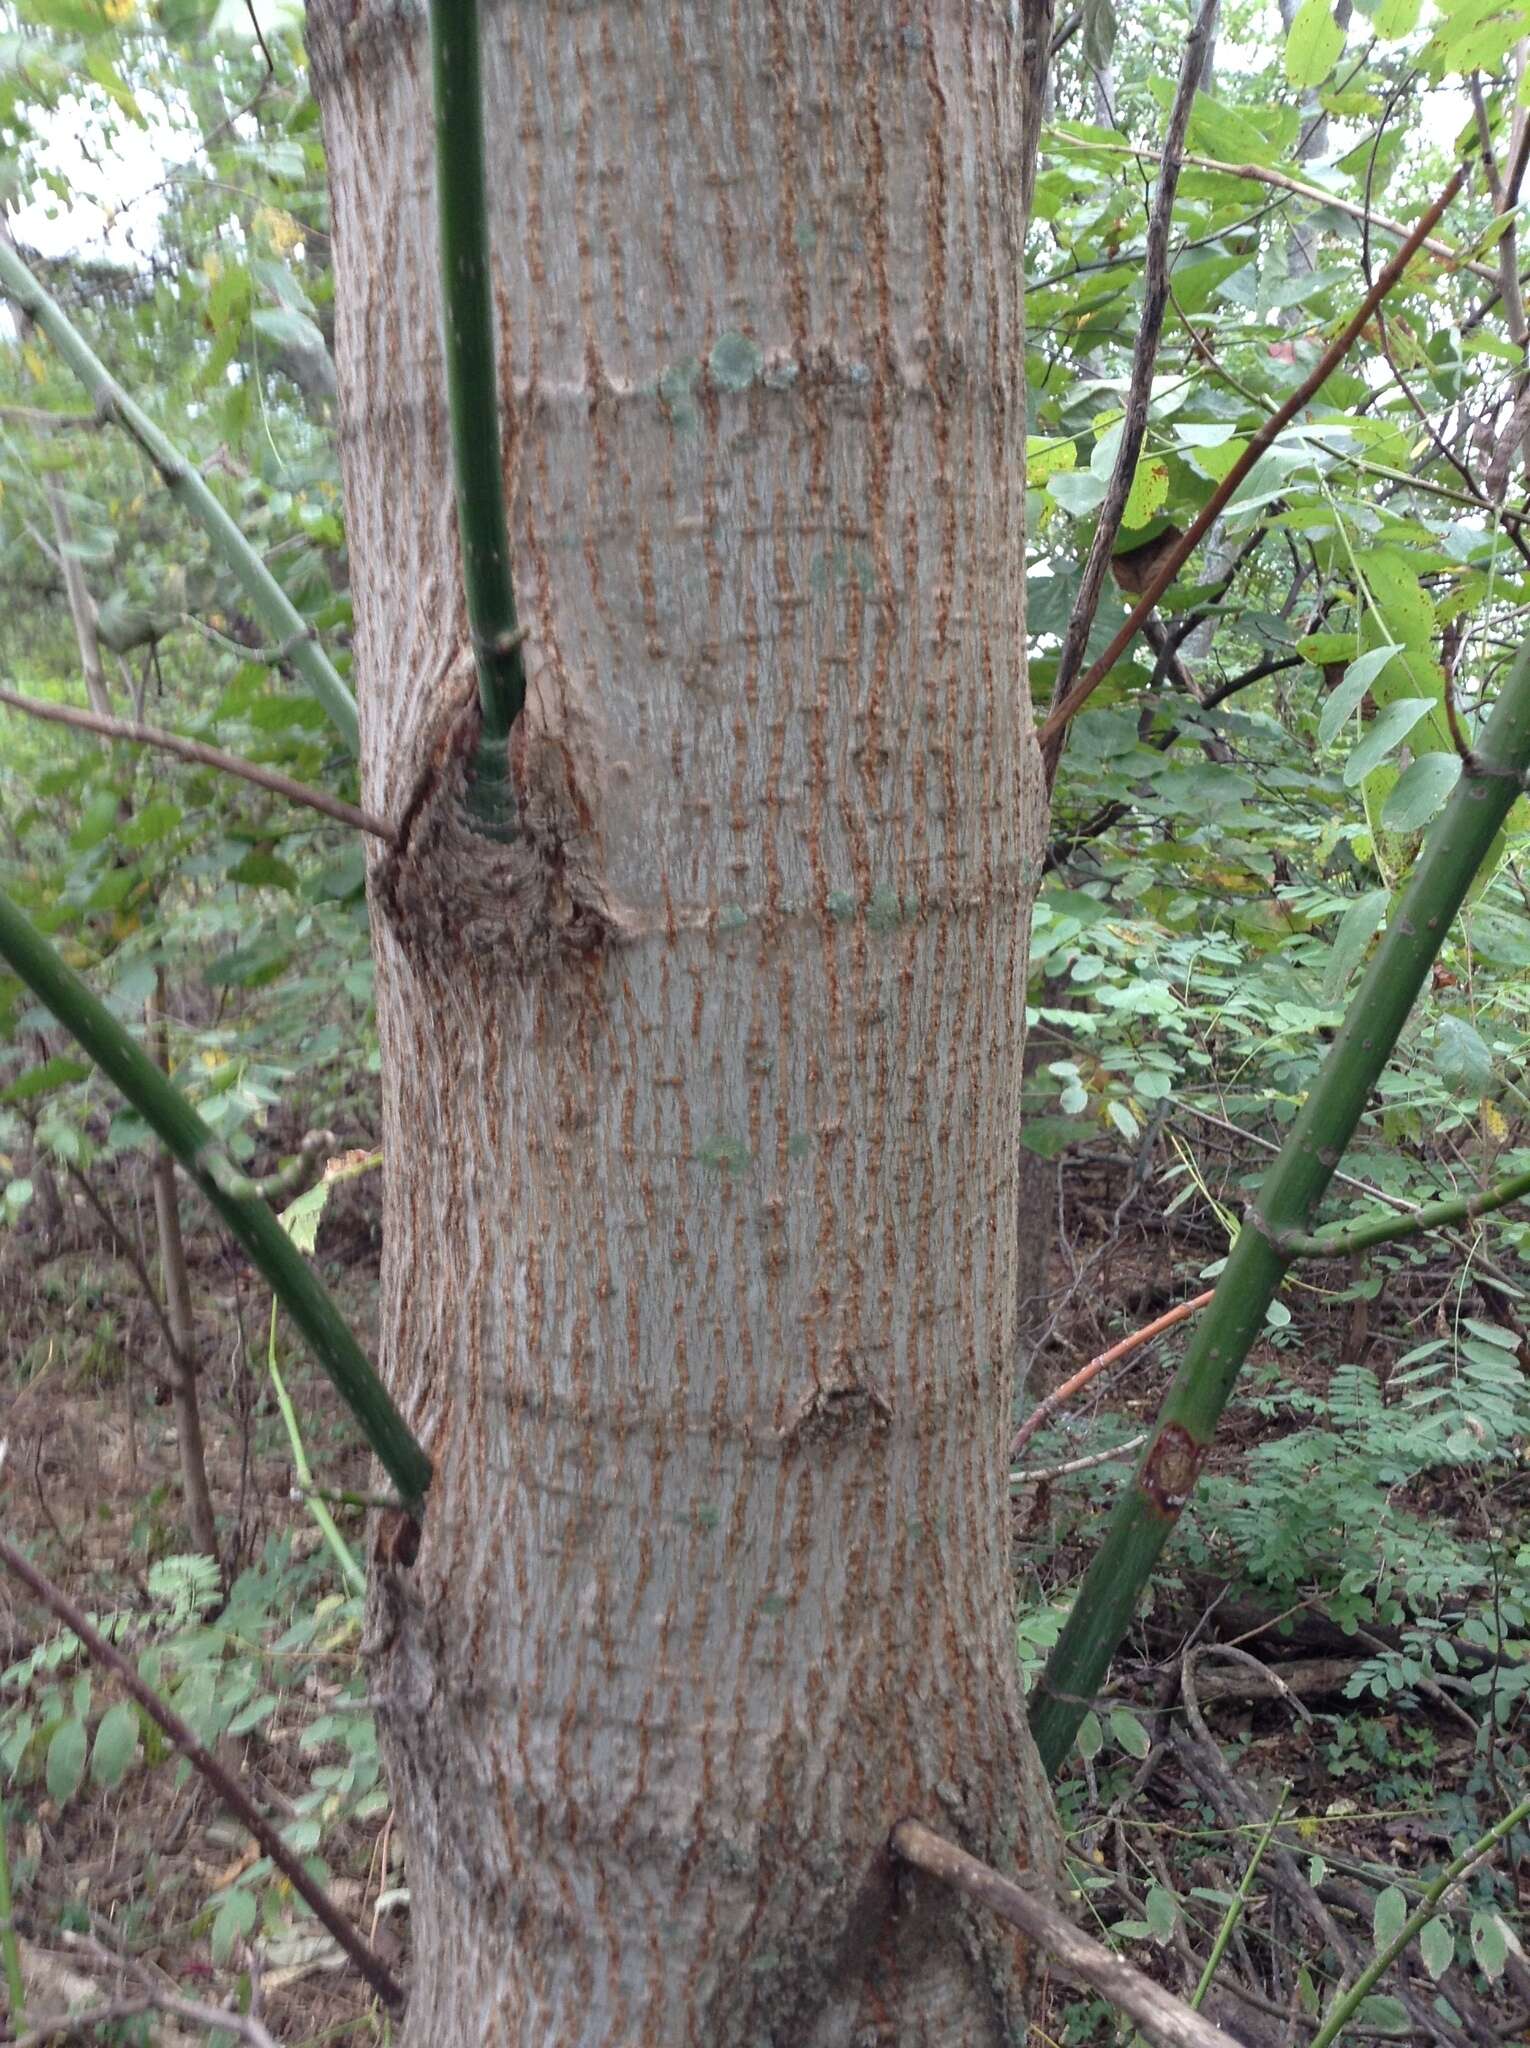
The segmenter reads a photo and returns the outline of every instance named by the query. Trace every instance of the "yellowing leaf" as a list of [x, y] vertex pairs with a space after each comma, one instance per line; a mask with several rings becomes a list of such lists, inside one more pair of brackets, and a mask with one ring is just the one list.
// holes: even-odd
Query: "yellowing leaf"
[[1155, 515], [1167, 499], [1170, 480], [1167, 464], [1158, 458], [1139, 459], [1122, 516], [1122, 526], [1127, 529], [1139, 528]]
[[46, 367], [40, 351], [32, 343], [23, 344], [22, 353], [23, 360], [34, 381], [41, 383], [46, 379]]
[[1077, 456], [1076, 444], [1072, 437], [1060, 440], [1043, 437], [1028, 437], [1026, 452], [1026, 482], [1031, 485], [1042, 484], [1053, 475], [1071, 470], [1075, 467]]
[[291, 215], [282, 209], [270, 205], [259, 208], [253, 217], [252, 227], [277, 253], [285, 255], [304, 240], [304, 231]]
[[1509, 1132], [1508, 1123], [1495, 1102], [1484, 1099], [1481, 1104], [1481, 1116], [1485, 1134], [1493, 1143], [1501, 1143], [1507, 1139]]

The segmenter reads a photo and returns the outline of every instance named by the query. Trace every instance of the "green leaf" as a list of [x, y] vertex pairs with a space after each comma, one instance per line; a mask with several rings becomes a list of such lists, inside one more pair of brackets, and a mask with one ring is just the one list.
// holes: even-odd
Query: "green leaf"
[[99, 1724], [91, 1756], [91, 1774], [94, 1782], [104, 1788], [110, 1788], [122, 1778], [133, 1762], [138, 1747], [139, 1725], [138, 1710], [131, 1702], [123, 1701], [109, 1709]]
[[1400, 698], [1378, 713], [1350, 754], [1344, 766], [1343, 779], [1346, 786], [1352, 787], [1364, 780], [1432, 708], [1432, 700], [1425, 698]]
[[1451, 1086], [1468, 1096], [1481, 1096], [1492, 1082], [1493, 1061], [1490, 1049], [1476, 1028], [1464, 1018], [1448, 1014], [1440, 1019], [1436, 1032], [1435, 1065], [1442, 1078]]
[[287, 309], [262, 307], [252, 313], [250, 323], [254, 330], [278, 348], [291, 348], [305, 354], [328, 352], [322, 332], [314, 322], [301, 313]]
[[1050, 476], [1046, 485], [1047, 494], [1066, 512], [1075, 517], [1086, 516], [1098, 508], [1106, 494], [1107, 480], [1097, 477], [1088, 471], [1071, 471]]
[[134, 95], [115, 66], [101, 49], [92, 49], [86, 53], [85, 68], [90, 76], [124, 114], [140, 127], [147, 127], [146, 119]]
[[1079, 1727], [1076, 1740], [1080, 1755], [1086, 1762], [1095, 1757], [1103, 1746], [1104, 1736], [1098, 1716], [1091, 1709], [1084, 1717]]
[[1396, 1885], [1387, 1887], [1377, 1895], [1373, 1909], [1373, 1944], [1378, 1952], [1386, 1948], [1400, 1932], [1408, 1916], [1407, 1896]]
[[1352, 900], [1340, 919], [1322, 984], [1322, 995], [1325, 1003], [1336, 1002], [1362, 958], [1388, 907], [1390, 895], [1386, 889], [1375, 889]]
[[276, 887], [294, 893], [299, 888], [299, 876], [288, 863], [269, 853], [251, 852], [227, 870], [228, 879], [251, 887]]
[[134, 847], [144, 846], [167, 837], [179, 824], [183, 816], [182, 807], [167, 799], [157, 798], [152, 800], [134, 815], [122, 829], [119, 836], [123, 844]]
[[0, 1102], [8, 1103], [34, 1099], [87, 1078], [92, 1070], [89, 1065], [71, 1057], [58, 1055], [26, 1070], [0, 1093]]
[[1118, 18], [1112, 0], [1084, 0], [1083, 17], [1085, 62], [1094, 70], [1104, 70], [1110, 64], [1117, 40]]
[[258, 1907], [256, 1897], [248, 1888], [236, 1887], [226, 1894], [214, 1918], [210, 1940], [212, 1959], [219, 1967], [226, 1965], [236, 1942], [250, 1932], [256, 1922]]
[[319, 1227], [333, 1183], [322, 1178], [281, 1211], [280, 1219], [297, 1248], [310, 1256], [314, 1251]]
[[1151, 1739], [1143, 1723], [1126, 1708], [1115, 1708], [1110, 1715], [1111, 1736], [1126, 1753], [1139, 1760], [1144, 1759], [1151, 1749]]
[[1455, 1938], [1449, 1922], [1445, 1918], [1437, 1917], [1425, 1923], [1419, 1934], [1419, 1946], [1421, 1958], [1431, 1979], [1437, 1981], [1455, 1959]]
[[1129, 1107], [1119, 1099], [1111, 1099], [1107, 1106], [1107, 1113], [1110, 1120], [1128, 1143], [1135, 1144], [1141, 1137], [1140, 1128]]
[[1472, 1952], [1478, 1966], [1490, 1982], [1495, 1982], [1504, 1969], [1507, 1951], [1507, 1943], [1504, 1926], [1498, 1914], [1488, 1909], [1479, 1909], [1472, 1914], [1470, 1933]]
[[107, 789], [96, 792], [85, 809], [78, 826], [70, 839], [70, 846], [77, 851], [89, 851], [104, 841], [114, 829], [118, 818], [119, 800], [115, 791]]
[[1419, 830], [1431, 820], [1444, 805], [1460, 776], [1462, 762], [1454, 752], [1433, 751], [1416, 758], [1405, 771], [1383, 805], [1382, 824], [1388, 830], [1403, 833]]
[[1421, 0], [1380, 0], [1371, 17], [1371, 24], [1376, 34], [1383, 39], [1396, 39], [1410, 34], [1416, 26], [1421, 10]]
[[1154, 1939], [1162, 1945], [1173, 1938], [1177, 1924], [1178, 1906], [1174, 1893], [1160, 1883], [1154, 1883], [1149, 1887], [1144, 1901], [1146, 1918]]
[[282, 973], [290, 958], [290, 949], [272, 940], [267, 940], [223, 955], [204, 970], [204, 978], [212, 986], [230, 985], [251, 988], [264, 986]]
[[87, 1754], [87, 1733], [84, 1721], [72, 1715], [58, 1726], [49, 1745], [45, 1771], [45, 1780], [49, 1795], [60, 1808], [66, 1805], [78, 1789], [84, 1776]]
[[1243, 457], [1248, 444], [1244, 439], [1236, 437], [1218, 445], [1200, 447], [1186, 452], [1189, 466], [1214, 483], [1220, 483]]
[[1413, 2032], [1407, 2009], [1394, 1996], [1378, 1994], [1363, 1999], [1355, 2014], [1355, 2023], [1386, 2034], [1407, 2037]]
[[100, 0], [27, 0], [21, 12], [23, 18], [39, 26], [52, 28], [71, 33], [90, 33], [98, 31], [106, 24]]
[[1285, 67], [1288, 81], [1298, 89], [1318, 86], [1330, 74], [1343, 49], [1345, 37], [1334, 16], [1328, 0], [1305, 0], [1292, 23], [1286, 46]]
[[1395, 644], [1389, 644], [1368, 651], [1350, 662], [1343, 677], [1326, 698], [1319, 719], [1318, 733], [1320, 744], [1327, 747], [1370, 689], [1375, 679], [1399, 649]]

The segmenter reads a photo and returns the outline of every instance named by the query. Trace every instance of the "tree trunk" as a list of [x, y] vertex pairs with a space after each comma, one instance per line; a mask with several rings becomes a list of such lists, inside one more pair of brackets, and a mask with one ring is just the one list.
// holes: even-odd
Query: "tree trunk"
[[1048, 1858], [1050, 1823], [1015, 1679], [1003, 1463], [1014, 1339], [1015, 1171], [1027, 925], [1046, 821], [1024, 676], [1022, 232], [1050, 10], [934, 5], [490, 0], [484, 27], [506, 478], [531, 695], [510, 749], [522, 823], [506, 844], [484, 839], [462, 795], [477, 720], [461, 601], [439, 336], [428, 53], [419, 20], [377, 0], [314, 0], [308, 19], [334, 194], [339, 366], [367, 802], [403, 825], [406, 843], [371, 875], [386, 1144], [383, 1371], [437, 1465], [419, 1548], [378, 1561], [370, 1638], [383, 1732], [407, 1829], [415, 1927], [411, 2047], [982, 2045], [1023, 2038], [1028, 1961], [1008, 1932], [891, 1864], [888, 1831], [915, 1813], [1007, 1869]]

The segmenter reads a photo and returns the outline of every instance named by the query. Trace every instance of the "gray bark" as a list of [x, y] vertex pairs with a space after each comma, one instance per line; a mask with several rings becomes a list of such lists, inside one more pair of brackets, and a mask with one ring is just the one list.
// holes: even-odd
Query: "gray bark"
[[1007, 1869], [1047, 1861], [1051, 1828], [1015, 1677], [1003, 1460], [1014, 1356], [1016, 1138], [1029, 906], [1041, 863], [1045, 800], [1024, 681], [1022, 237], [1050, 10], [979, 5], [632, 6], [500, 0], [484, 10], [505, 468], [531, 693], [510, 757], [524, 824], [508, 846], [486, 843], [462, 806], [464, 752], [474, 737], [439, 344], [427, 53], [419, 25], [382, 0], [313, 0], [309, 28], [333, 185], [339, 371], [367, 805], [408, 826], [405, 851], [372, 872], [386, 1142], [383, 1371], [438, 1467], [416, 1561], [385, 1568], [373, 1593], [373, 1676], [409, 1845], [415, 1959], [410, 2048], [701, 2043], [707, 2048], [995, 2048], [1023, 2037], [1030, 1961], [1015, 1936], [892, 1865], [890, 1828], [915, 1813]]

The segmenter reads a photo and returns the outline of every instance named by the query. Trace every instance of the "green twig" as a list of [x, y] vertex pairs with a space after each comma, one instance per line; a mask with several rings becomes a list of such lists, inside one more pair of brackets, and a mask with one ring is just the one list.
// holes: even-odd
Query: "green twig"
[[1254, 1877], [1281, 1819], [1290, 1789], [1288, 1785], [1283, 1787], [1274, 1813], [1258, 1842], [1236, 1893], [1228, 1905], [1201, 1976], [1188, 2002], [1193, 2009], [1199, 2010], [1228, 1945], [1245, 1909]]
[[1514, 1808], [1449, 1865], [1426, 1888], [1417, 1907], [1390, 1941], [1383, 1945], [1346, 1989], [1336, 1998], [1310, 2048], [1329, 2048], [1380, 1978], [1434, 1915], [1447, 1889], [1516, 1828], [1530, 1819], [1530, 1797]]
[[149, 457], [169, 490], [204, 529], [218, 554], [237, 578], [268, 630], [290, 647], [291, 664], [326, 711], [352, 757], [360, 750], [355, 699], [316, 640], [312, 626], [302, 617], [198, 471], [111, 376], [72, 323], [12, 248], [0, 241], [0, 287], [45, 334], [92, 399], [98, 418], [119, 423]]
[[506, 740], [525, 702], [526, 680], [510, 560], [500, 443], [486, 183], [478, 0], [430, 0], [435, 95], [436, 157], [445, 353], [464, 589], [478, 679], [483, 741], [478, 780], [488, 780], [486, 816], [503, 800]]
[[245, 1175], [235, 1167], [224, 1152], [216, 1152], [208, 1159], [208, 1169], [220, 1189], [230, 1197], [256, 1199], [271, 1202], [284, 1198], [311, 1176], [312, 1170], [322, 1156], [337, 1144], [333, 1131], [322, 1129], [306, 1132], [297, 1154], [284, 1166], [265, 1176], [256, 1178]]
[[1494, 1212], [1530, 1193], [1530, 1170], [1509, 1177], [1489, 1189], [1464, 1196], [1442, 1198], [1403, 1215], [1387, 1213], [1371, 1215], [1309, 1233], [1293, 1232], [1282, 1238], [1280, 1247], [1294, 1259], [1341, 1257], [1428, 1230], [1444, 1228]]
[[1518, 795], [1530, 753], [1530, 645], [1527, 641], [1443, 812], [1432, 827], [1410, 879], [1398, 898], [1342, 1028], [1239, 1234], [1162, 1407], [1134, 1480], [1124, 1492], [1035, 1693], [1030, 1723], [1047, 1773], [1058, 1772], [1195, 1482], [1225, 1403], [1291, 1262], [1290, 1239], [1311, 1230], [1312, 1219], [1467, 892]]
[[357, 1595], [365, 1593], [365, 1576], [314, 1483], [297, 1416], [277, 1361], [278, 1302], [273, 1298], [268, 1346], [268, 1370], [289, 1440], [298, 1485], [307, 1501], [310, 1512], [335, 1558], [348, 1594]]
[[290, 1314], [353, 1414], [403, 1499], [417, 1509], [430, 1483], [431, 1467], [326, 1289], [263, 1200], [221, 1187], [210, 1162], [221, 1153], [217, 1138], [182, 1094], [5, 895], [0, 892], [0, 954], [131, 1103], [224, 1220]]

